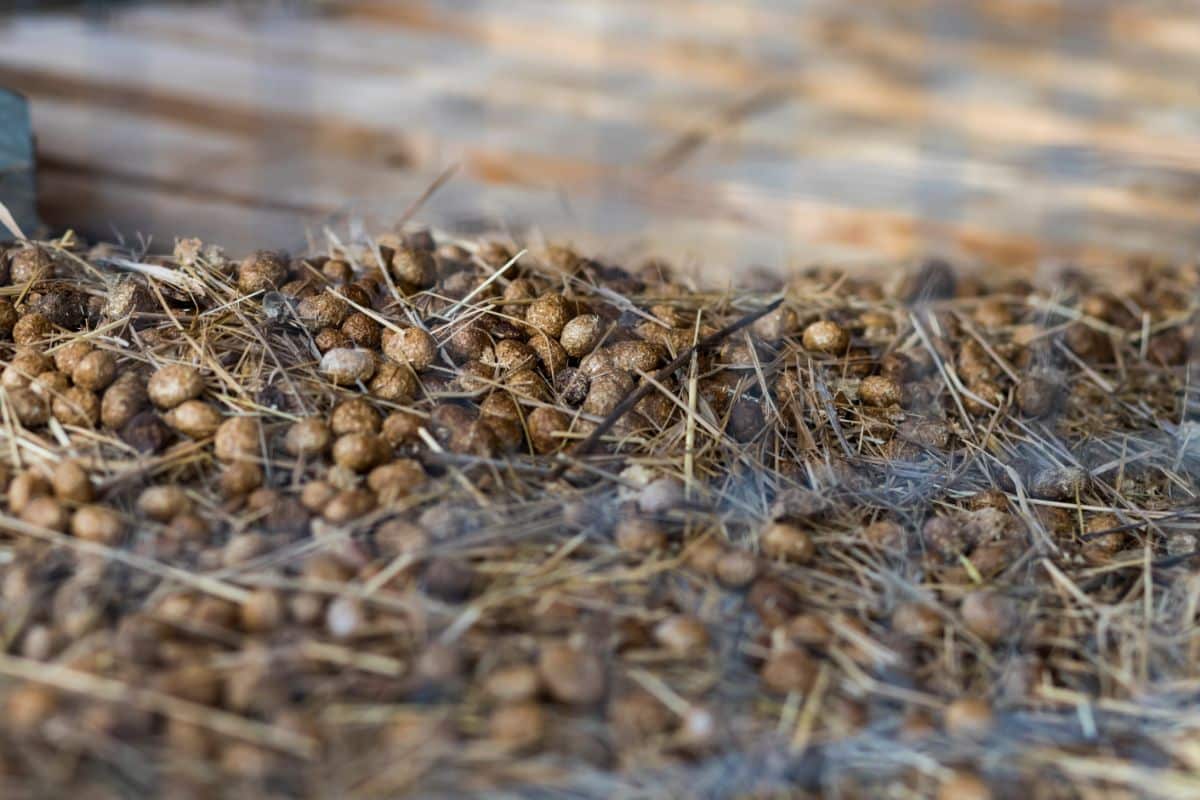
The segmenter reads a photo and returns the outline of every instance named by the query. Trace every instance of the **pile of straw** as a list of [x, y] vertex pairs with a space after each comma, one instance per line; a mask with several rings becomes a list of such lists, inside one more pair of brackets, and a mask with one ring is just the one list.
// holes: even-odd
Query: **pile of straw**
[[1200, 717], [1197, 713], [1196, 447], [1190, 381], [1196, 271], [1153, 267], [1135, 289], [1116, 296], [1090, 278], [1064, 273], [1049, 287], [979, 280], [936, 262], [894, 280], [874, 281], [823, 268], [753, 290], [702, 291], [659, 262], [614, 266], [557, 247], [540, 252], [415, 232], [352, 243], [330, 236], [325, 253], [292, 258], [266, 252], [231, 261], [218, 248], [183, 240], [169, 257], [66, 238], [5, 246], [0, 432], [7, 490], [1, 526], [0, 783], [9, 797], [58, 795], [86, 785], [94, 796], [447, 796], [503, 790], [529, 796], [1196, 796], [1200, 791]]

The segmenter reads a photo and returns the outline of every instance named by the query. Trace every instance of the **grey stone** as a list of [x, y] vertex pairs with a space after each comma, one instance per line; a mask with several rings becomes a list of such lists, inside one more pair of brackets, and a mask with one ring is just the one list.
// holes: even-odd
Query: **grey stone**
[[[32, 133], [27, 103], [22, 96], [0, 88], [0, 199], [13, 215], [18, 224], [27, 235], [32, 235], [37, 226], [35, 183], [35, 164]], [[0, 239], [11, 238], [7, 232], [0, 230]]]

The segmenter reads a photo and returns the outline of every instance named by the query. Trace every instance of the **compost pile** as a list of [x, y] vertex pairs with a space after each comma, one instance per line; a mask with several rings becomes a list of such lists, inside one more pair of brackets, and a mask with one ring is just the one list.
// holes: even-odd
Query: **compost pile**
[[558, 247], [532, 253], [495, 242], [463, 242], [417, 230], [354, 243], [330, 238], [325, 254], [297, 257], [266, 251], [231, 260], [214, 246], [182, 239], [169, 257], [64, 239], [6, 244], [0, 257], [0, 452], [3, 460], [0, 781], [7, 797], [60, 795], [87, 786], [87, 797], [376, 797], [489, 793], [589, 796], [1055, 797], [1132, 795], [1195, 796], [1200, 787], [1195, 484], [1200, 468], [1189, 376], [1197, 270], [1144, 265], [1139, 284], [1119, 294], [1067, 270], [1042, 287], [1019, 280], [984, 281], [937, 261], [877, 283], [824, 268], [747, 290], [703, 292], [657, 261], [618, 267]]

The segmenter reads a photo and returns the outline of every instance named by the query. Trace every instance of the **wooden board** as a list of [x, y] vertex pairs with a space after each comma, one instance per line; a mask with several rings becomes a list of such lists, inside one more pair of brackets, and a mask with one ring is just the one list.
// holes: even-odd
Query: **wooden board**
[[97, 18], [26, 14], [0, 25], [0, 81], [30, 95], [42, 159], [42, 212], [47, 221], [97, 234], [200, 235], [238, 249], [256, 245], [298, 246], [324, 224], [388, 224], [446, 168], [458, 164], [457, 175], [422, 208], [420, 219], [450, 230], [497, 229], [579, 242], [609, 255], [659, 252], [728, 278], [727, 266], [757, 262], [783, 268], [821, 261], [864, 265], [937, 253], [1029, 270], [1066, 259], [1102, 267], [1124, 264], [1133, 256], [1192, 259], [1200, 242], [1200, 9], [1163, 0], [1129, 4], [1098, 0], [879, 0], [867, 3], [688, 0], [396, 0], [351, 0], [300, 11], [247, 14], [242, 6], [138, 6]]

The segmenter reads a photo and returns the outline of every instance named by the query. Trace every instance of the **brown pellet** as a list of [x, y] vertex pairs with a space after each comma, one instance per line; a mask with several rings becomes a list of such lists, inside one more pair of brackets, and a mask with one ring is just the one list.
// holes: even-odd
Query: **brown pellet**
[[536, 697], [540, 687], [540, 678], [536, 668], [526, 664], [520, 664], [496, 669], [487, 676], [483, 685], [485, 692], [494, 700], [501, 703], [515, 703], [530, 700]]
[[973, 736], [982, 734], [990, 728], [993, 722], [993, 716], [990, 704], [985, 699], [976, 697], [964, 697], [954, 701], [947, 706], [944, 712], [943, 720], [947, 732], [953, 735], [962, 735]]
[[522, 702], [494, 709], [488, 721], [488, 735], [498, 744], [510, 752], [533, 750], [539, 745], [546, 734], [547, 716], [541, 705], [536, 702]]
[[354, 472], [363, 472], [380, 463], [387, 455], [387, 448], [381, 437], [374, 433], [356, 432], [340, 436], [333, 445], [332, 456], [335, 463]]
[[313, 340], [320, 353], [326, 354], [333, 350], [346, 349], [354, 350], [352, 340], [338, 328], [327, 327], [319, 330]]
[[319, 369], [333, 384], [341, 386], [350, 386], [367, 381], [374, 375], [376, 368], [376, 360], [372, 351], [340, 346], [329, 350], [322, 356]]
[[13, 388], [7, 390], [7, 402], [11, 411], [21, 425], [30, 428], [34, 428], [44, 425], [49, 421], [51, 409], [47, 400], [28, 388]]
[[165, 522], [178, 515], [190, 511], [192, 503], [186, 492], [181, 487], [172, 485], [148, 486], [139, 496], [137, 502], [138, 511], [156, 521]]
[[257, 418], [246, 416], [237, 416], [225, 420], [218, 428], [215, 434], [214, 447], [216, 456], [224, 461], [255, 457], [259, 455], [261, 446], [261, 424]]
[[219, 431], [224, 421], [219, 411], [208, 403], [200, 400], [186, 400], [163, 415], [163, 419], [171, 428], [193, 439], [199, 439], [214, 435]]
[[108, 545], [116, 543], [126, 531], [126, 524], [116, 512], [105, 506], [88, 504], [77, 509], [71, 519], [71, 532], [78, 538]]
[[525, 314], [525, 321], [534, 331], [556, 339], [560, 336], [566, 324], [571, 318], [566, 299], [560, 294], [553, 293], [543, 295], [532, 302], [527, 308]]
[[608, 718], [615, 732], [623, 739], [639, 742], [666, 732], [673, 723], [673, 714], [648, 692], [632, 691], [621, 694], [610, 701], [608, 708]]
[[615, 536], [617, 545], [623, 550], [635, 553], [650, 553], [664, 548], [668, 542], [666, 534], [659, 525], [651, 520], [637, 517], [622, 520], [616, 525]]
[[603, 336], [604, 326], [600, 316], [593, 314], [584, 314], [572, 318], [564, 325], [560, 335], [560, 343], [567, 354], [574, 358], [581, 358], [592, 352], [598, 344]]
[[[335, 328], [343, 324], [350, 314], [351, 308], [345, 300], [328, 292], [323, 292], [302, 298], [296, 307], [296, 314], [310, 329], [319, 331], [323, 329]], [[352, 338], [347, 331], [346, 338]]]
[[339, 436], [349, 433], [378, 433], [382, 424], [382, 416], [369, 401], [362, 398], [351, 398], [340, 403], [334, 408], [330, 416], [329, 425], [334, 435]]
[[570, 428], [570, 418], [562, 412], [548, 407], [538, 407], [529, 414], [526, 422], [530, 442], [537, 453], [551, 453], [561, 448], [566, 441], [563, 436]]
[[101, 403], [101, 421], [105, 427], [114, 430], [121, 430], [150, 403], [145, 385], [132, 373], [128, 378], [119, 378], [103, 392]]
[[189, 365], [179, 364], [168, 364], [158, 369], [151, 377], [147, 385], [147, 392], [150, 399], [155, 405], [164, 410], [172, 409], [189, 400], [199, 397], [204, 389], [204, 381], [198, 370]]
[[86, 471], [78, 461], [67, 459], [55, 466], [50, 478], [54, 493], [59, 500], [67, 503], [78, 504], [90, 502], [94, 493], [93, 487]]
[[0, 298], [0, 337], [11, 337], [15, 325], [19, 318], [18, 313], [10, 300]]
[[5, 714], [6, 724], [13, 732], [29, 735], [37, 732], [55, 713], [59, 708], [59, 695], [53, 688], [37, 683], [27, 682], [10, 689], [5, 700]]
[[243, 629], [251, 633], [261, 633], [273, 630], [279, 627], [285, 620], [285, 606], [279, 593], [273, 589], [265, 588], [253, 590], [240, 607], [240, 621]]
[[586, 413], [601, 417], [608, 416], [634, 389], [634, 381], [628, 373], [621, 371], [614, 371], [595, 376], [591, 379], [589, 391], [583, 405], [583, 409]]
[[661, 363], [664, 352], [660, 346], [650, 342], [640, 341], [626, 341], [610, 345], [606, 349], [614, 368], [635, 374], [640, 372], [647, 373], [653, 372]]
[[263, 477], [263, 470], [258, 464], [247, 461], [238, 461], [224, 465], [218, 483], [224, 495], [228, 497], [237, 497], [247, 494], [262, 485]]
[[603, 698], [607, 685], [606, 671], [603, 663], [592, 653], [579, 649], [569, 643], [552, 643], [542, 648], [538, 661], [538, 670], [542, 681], [551, 696], [560, 703], [579, 706], [593, 705]]
[[833, 640], [833, 632], [826, 620], [815, 613], [800, 613], [788, 620], [785, 626], [786, 635], [789, 641], [798, 646], [808, 646], [823, 647]]
[[71, 516], [67, 509], [55, 498], [43, 495], [35, 497], [27, 502], [19, 513], [20, 519], [25, 522], [36, 527], [61, 532], [66, 532], [70, 522]]
[[892, 629], [904, 636], [915, 639], [929, 639], [939, 634], [942, 628], [942, 621], [939, 615], [927, 605], [915, 602], [900, 603], [894, 610], [891, 619]]
[[842, 327], [834, 322], [825, 320], [811, 323], [804, 330], [802, 336], [802, 342], [805, 349], [819, 353], [834, 355], [842, 355], [849, 346], [849, 335]]
[[901, 404], [903, 399], [901, 386], [893, 378], [882, 376], [870, 376], [863, 379], [859, 386], [858, 393], [859, 398], [867, 405], [877, 407], [884, 407]]
[[52, 491], [52, 485], [44, 476], [33, 470], [27, 470], [14, 477], [8, 486], [7, 495], [9, 511], [19, 515], [32, 500], [49, 495]]
[[11, 256], [10, 268], [10, 279], [14, 285], [18, 286], [35, 282], [42, 279], [51, 277], [54, 272], [54, 260], [50, 252], [41, 246], [32, 245], [20, 249]]
[[[51, 401], [71, 388], [78, 388], [71, 386], [69, 377], [64, 373], [54, 370], [43, 372], [36, 376], [32, 382], [28, 384], [33, 391], [43, 397], [48, 397]], [[98, 411], [99, 405], [99, 398], [96, 402]]]
[[384, 420], [381, 431], [381, 435], [388, 444], [394, 447], [417, 440], [419, 436], [418, 431], [422, 424], [421, 418], [408, 412], [398, 411], [391, 414]]
[[758, 575], [758, 566], [757, 561], [752, 554], [740, 549], [733, 549], [726, 551], [716, 564], [716, 576], [719, 582], [727, 587], [738, 589], [743, 588], [751, 584]]
[[807, 692], [815, 679], [818, 667], [812, 657], [800, 650], [783, 650], [770, 655], [764, 663], [760, 671], [760, 677], [765, 687], [771, 691], [779, 693]]
[[345, 523], [358, 518], [374, 509], [376, 505], [376, 498], [373, 492], [363, 489], [349, 489], [337, 493], [322, 506], [312, 510], [321, 512], [325, 519], [332, 523], [339, 524]]
[[319, 480], [306, 483], [300, 491], [299, 499], [302, 505], [308, 510], [314, 513], [321, 513], [338, 493], [338, 489], [326, 481]]
[[53, 361], [57, 370], [67, 375], [72, 373], [80, 360], [92, 352], [94, 348], [90, 342], [83, 339], [75, 339], [56, 348], [53, 353]]
[[1031, 417], [1038, 417], [1043, 416], [1053, 410], [1059, 401], [1060, 393], [1060, 387], [1057, 382], [1043, 376], [1032, 375], [1027, 377], [1017, 386], [1016, 399], [1022, 414]]
[[553, 376], [565, 369], [568, 363], [568, 354], [559, 341], [543, 333], [538, 333], [530, 337], [528, 344], [537, 355], [546, 372]]
[[38, 375], [50, 369], [52, 364], [49, 358], [39, 351], [26, 348], [22, 348], [16, 353], [0, 375], [0, 386], [10, 389], [28, 387]]
[[79, 386], [66, 387], [54, 396], [51, 402], [52, 416], [64, 425], [86, 428], [94, 428], [100, 423], [102, 411], [102, 402], [99, 396], [94, 392]]
[[365, 313], [359, 312], [353, 312], [343, 321], [341, 329], [344, 334], [348, 336], [353, 343], [360, 348], [373, 349], [379, 347], [381, 340], [381, 325]]
[[367, 480], [368, 487], [382, 498], [386, 497], [390, 500], [394, 500], [415, 490], [426, 480], [426, 473], [418, 461], [411, 459], [405, 459], [375, 467], [369, 474]]
[[43, 342], [55, 333], [55, 329], [53, 323], [43, 315], [32, 311], [20, 317], [13, 326], [11, 335], [15, 344], [24, 346], [35, 345]]
[[651, 516], [664, 514], [684, 505], [686, 501], [686, 496], [682, 482], [671, 476], [664, 476], [651, 481], [642, 488], [638, 495], [637, 501], [639, 510], [643, 513]]
[[289, 427], [284, 444], [286, 450], [292, 457], [320, 455], [327, 451], [332, 443], [333, 437], [330, 427], [324, 420], [316, 417], [309, 417], [293, 424]]
[[985, 589], [969, 593], [962, 601], [961, 610], [963, 621], [967, 628], [986, 642], [993, 643], [1014, 632], [1018, 621], [1016, 605], [1011, 599], [997, 593]]
[[957, 770], [948, 778], [941, 783], [938, 789], [937, 800], [992, 800], [993, 795], [986, 782], [977, 775], [963, 770]]
[[800, 527], [786, 522], [776, 522], [769, 525], [760, 535], [760, 547], [766, 556], [773, 559], [789, 561], [802, 564], [810, 562], [817, 552], [812, 538], [807, 531]]
[[72, 372], [72, 380], [77, 386], [94, 391], [101, 391], [108, 387], [117, 376], [117, 362], [114, 355], [106, 351], [94, 350], [79, 360]]
[[681, 656], [692, 655], [705, 649], [709, 642], [708, 630], [701, 620], [693, 616], [682, 614], [671, 616], [657, 624], [654, 629], [654, 637], [657, 642], [673, 654]]
[[239, 265], [237, 280], [239, 290], [244, 294], [251, 294], [277, 288], [287, 280], [288, 268], [286, 258], [281, 254], [276, 252], [260, 250], [245, 258]]
[[383, 351], [387, 357], [400, 364], [409, 366], [418, 372], [426, 370], [436, 362], [438, 352], [436, 342], [429, 333], [419, 328], [411, 327], [396, 331], [389, 328], [382, 333]]
[[393, 253], [390, 263], [391, 271], [396, 281], [410, 291], [431, 287], [436, 279], [437, 269], [433, 256], [425, 250], [406, 246], [402, 246]]

